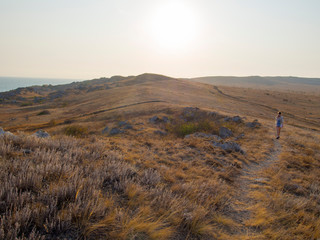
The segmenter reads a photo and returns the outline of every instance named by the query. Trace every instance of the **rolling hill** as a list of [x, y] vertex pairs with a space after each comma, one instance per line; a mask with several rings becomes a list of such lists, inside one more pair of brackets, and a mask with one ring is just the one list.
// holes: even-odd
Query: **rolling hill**
[[270, 77], [252, 76], [244, 77], [222, 76], [209, 76], [207, 77], [193, 78], [189, 80], [198, 82], [207, 83], [216, 85], [231, 86], [251, 88], [267, 89], [271, 90], [290, 91], [296, 91], [302, 92], [304, 91], [309, 93], [320, 94], [320, 78], [312, 78], [290, 77]]
[[[180, 79], [154, 74], [144, 74], [137, 76], [103, 78], [56, 86], [47, 85], [22, 88], [0, 94], [0, 239], [239, 239], [320, 239], [319, 225], [320, 170], [320, 96], [309, 92], [292, 92], [258, 88], [236, 87], [202, 83], [192, 80]], [[279, 109], [283, 112], [285, 123], [279, 140], [275, 139], [274, 118]], [[286, 80], [274, 80], [276, 85], [284, 84]]]

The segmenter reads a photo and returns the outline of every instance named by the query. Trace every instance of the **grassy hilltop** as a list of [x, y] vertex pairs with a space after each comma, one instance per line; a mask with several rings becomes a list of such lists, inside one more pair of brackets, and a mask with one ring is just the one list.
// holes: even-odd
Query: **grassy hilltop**
[[[104, 78], [58, 86], [36, 86], [0, 93], [0, 125], [3, 129], [0, 134], [0, 239], [315, 239], [320, 238], [320, 134], [320, 95], [303, 92], [280, 92], [273, 89], [269, 90], [212, 85], [152, 74], [144, 74], [137, 76]], [[275, 140], [274, 119], [277, 110], [284, 111], [285, 125], [280, 140]]]

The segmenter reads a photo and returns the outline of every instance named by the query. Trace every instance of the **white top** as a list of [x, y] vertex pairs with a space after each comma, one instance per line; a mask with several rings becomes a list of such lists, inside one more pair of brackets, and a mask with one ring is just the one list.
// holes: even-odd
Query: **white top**
[[280, 127], [282, 128], [283, 127], [283, 123], [284, 121], [283, 116], [278, 117], [280, 116], [276, 116], [275, 121], [276, 127], [277, 125], [278, 120], [280, 120]]

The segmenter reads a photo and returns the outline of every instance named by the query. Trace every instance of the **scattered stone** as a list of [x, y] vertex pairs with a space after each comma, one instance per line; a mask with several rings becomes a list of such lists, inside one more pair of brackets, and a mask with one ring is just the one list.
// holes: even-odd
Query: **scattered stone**
[[231, 152], [233, 151], [242, 153], [243, 154], [245, 153], [243, 149], [242, 149], [240, 145], [234, 142], [228, 141], [230, 142], [219, 143], [221, 142], [213, 142], [213, 145], [217, 147], [219, 147], [226, 151]]
[[164, 123], [168, 123], [170, 121], [168, 117], [164, 116], [165, 117], [160, 118], [157, 116], [153, 116], [153, 117], [149, 119], [149, 122], [154, 124], [163, 122]]
[[150, 121], [148, 122], [155, 124], [155, 123], [159, 123], [161, 120], [158, 116], [154, 116], [148, 120]]
[[118, 124], [119, 127], [122, 127], [128, 124], [127, 121], [120, 121]]
[[241, 123], [242, 122], [242, 118], [239, 116], [234, 116], [233, 118], [232, 116], [232, 121], [237, 123]]
[[235, 116], [233, 117], [225, 117], [223, 121], [226, 122], [230, 122], [231, 121], [237, 123], [242, 123], [243, 121], [243, 119], [239, 116]]
[[166, 123], [170, 122], [169, 118], [167, 116], [163, 116], [165, 117], [162, 117], [162, 121], [165, 123]]
[[107, 126], [102, 130], [102, 134], [104, 134], [108, 133], [109, 127]]
[[221, 139], [218, 135], [210, 134], [208, 134], [200, 132], [195, 132], [197, 133], [190, 134], [185, 136], [186, 139], [194, 137], [195, 138], [208, 138], [213, 139], [217, 141], [220, 141]]
[[162, 136], [166, 136], [168, 134], [166, 132], [159, 130], [155, 130], [154, 133], [155, 134]]
[[3, 128], [0, 127], [0, 137], [8, 136], [6, 137], [10, 136], [9, 137], [17, 138], [15, 135], [8, 131], [4, 131]]
[[40, 129], [41, 130], [39, 130], [35, 133], [33, 135], [39, 138], [46, 138], [50, 137], [49, 133], [46, 132]]
[[118, 128], [112, 128], [109, 133], [110, 135], [114, 135], [122, 133], [124, 131], [122, 131]]
[[246, 134], [242, 133], [241, 134], [234, 138], [234, 140], [238, 140], [243, 138], [245, 135]]
[[232, 136], [233, 136], [233, 134], [231, 130], [225, 127], [220, 127], [219, 132], [219, 136], [222, 138], [226, 138]]
[[123, 128], [127, 130], [129, 129], [133, 129], [133, 126], [130, 124], [128, 124]]
[[260, 124], [257, 119], [252, 122], [250, 122], [246, 123], [246, 126], [250, 128], [254, 128], [259, 127], [261, 126], [261, 122]]
[[24, 149], [22, 150], [24, 154], [28, 155], [31, 154], [32, 151], [28, 149]]

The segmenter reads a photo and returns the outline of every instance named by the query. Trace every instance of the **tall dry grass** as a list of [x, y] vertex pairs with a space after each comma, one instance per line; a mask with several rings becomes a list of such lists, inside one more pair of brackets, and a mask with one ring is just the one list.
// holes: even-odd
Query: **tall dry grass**
[[296, 132], [287, 131], [288, 136], [282, 143], [284, 149], [279, 158], [279, 162], [275, 166], [268, 169], [264, 172], [264, 177], [270, 179], [263, 188], [261, 185], [257, 191], [252, 192], [252, 196], [259, 202], [254, 207], [254, 217], [249, 223], [251, 226], [259, 228], [266, 239], [320, 239], [320, 144], [319, 146], [320, 138], [316, 133], [308, 134], [295, 130]]
[[[151, 167], [147, 167], [136, 159], [131, 162], [125, 160], [124, 151], [110, 147], [116, 143], [95, 139], [76, 139], [71, 137], [63, 136], [50, 139], [40, 139], [30, 136], [7, 136], [0, 138], [0, 239], [55, 239], [59, 238], [76, 239], [95, 239], [99, 238], [116, 239], [213, 239], [219, 235], [219, 230], [215, 224], [215, 216], [224, 214], [228, 208], [228, 192], [231, 187], [216, 174], [213, 169], [203, 169], [203, 165], [193, 170], [198, 177], [187, 176], [182, 169], [173, 170], [162, 164], [157, 163], [150, 157], [144, 160], [156, 163]], [[172, 175], [173, 181], [168, 181], [166, 177], [170, 171]]]

